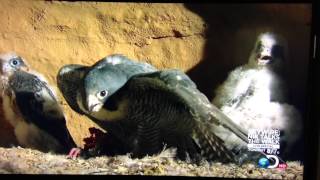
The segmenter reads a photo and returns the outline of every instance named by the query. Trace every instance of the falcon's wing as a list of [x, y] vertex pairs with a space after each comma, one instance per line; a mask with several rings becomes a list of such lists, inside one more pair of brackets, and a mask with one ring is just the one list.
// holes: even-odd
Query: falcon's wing
[[244, 146], [247, 142], [247, 132], [236, 124], [217, 108], [209, 102], [205, 95], [202, 94], [190, 78], [182, 72], [178, 70], [165, 70], [155, 72], [136, 75], [131, 78], [123, 88], [130, 91], [143, 92], [147, 92], [156, 90], [160, 94], [164, 95], [174, 102], [181, 104], [188, 109], [190, 114], [195, 121], [195, 125], [193, 136], [195, 141], [202, 150], [202, 154], [209, 159], [226, 159], [239, 161], [239, 159], [235, 158], [231, 149], [227, 149], [225, 141], [228, 141], [215, 132], [216, 129], [223, 129], [226, 133], [235, 134], [240, 139], [239, 146]]
[[127, 82], [134, 86], [137, 84], [144, 87], [151, 86], [159, 88], [159, 90], [166, 91], [172, 95], [177, 97], [175, 98], [182, 102], [189, 108], [190, 112], [194, 116], [196, 120], [207, 125], [212, 126], [222, 126], [222, 127], [230, 130], [230, 133], [236, 134], [242, 141], [247, 142], [247, 131], [236, 124], [217, 108], [212, 104], [208, 101], [207, 97], [198, 90], [194, 82], [184, 73], [178, 70], [166, 70], [162, 71], [158, 71], [153, 73], [148, 73], [134, 76]]

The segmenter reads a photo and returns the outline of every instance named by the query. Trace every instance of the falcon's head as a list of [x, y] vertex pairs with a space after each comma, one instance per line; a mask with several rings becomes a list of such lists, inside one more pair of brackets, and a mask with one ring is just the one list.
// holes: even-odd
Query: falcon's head
[[7, 53], [5, 54], [0, 54], [0, 71], [1, 75], [8, 76], [9, 76], [14, 72], [18, 70], [21, 70], [28, 71], [29, 69], [26, 63], [23, 58], [22, 58], [15, 53]]
[[286, 58], [285, 59], [286, 54], [287, 44], [285, 40], [283, 38], [276, 34], [272, 33], [263, 33], [258, 36], [254, 48], [251, 53], [249, 61], [249, 64], [254, 67], [262, 68], [267, 67], [272, 69], [282, 67]]
[[117, 91], [126, 83], [128, 79], [126, 75], [122, 71], [117, 68], [113, 66], [105, 66], [101, 68], [94, 68], [89, 71], [86, 75], [83, 82], [84, 84], [84, 90], [81, 95], [82, 97], [82, 107], [88, 112], [98, 112], [103, 106], [109, 97], [113, 95]]
[[23, 59], [15, 53], [13, 52], [9, 52], [11, 53], [0, 54], [0, 88], [2, 92], [5, 92], [8, 87], [8, 83], [9, 79], [14, 73], [14, 72], [22, 70], [23, 71], [29, 71], [29, 69], [27, 65]]

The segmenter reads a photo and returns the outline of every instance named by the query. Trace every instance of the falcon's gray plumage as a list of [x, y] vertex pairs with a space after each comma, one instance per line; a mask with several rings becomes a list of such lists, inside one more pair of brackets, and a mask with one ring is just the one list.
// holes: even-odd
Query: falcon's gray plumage
[[119, 86], [118, 88], [125, 84], [126, 81], [132, 76], [136, 74], [142, 73], [153, 72], [157, 70], [156, 68], [146, 63], [133, 62], [124, 56], [120, 55], [113, 55], [102, 59], [95, 63], [92, 68], [86, 66], [75, 64], [67, 65], [60, 69], [57, 80], [59, 88], [67, 102], [71, 107], [72, 109], [81, 114], [86, 114], [83, 110], [82, 111], [77, 103], [77, 95], [79, 98], [79, 93], [82, 93], [83, 87], [83, 80], [85, 75], [89, 70], [93, 68], [100, 69], [104, 68], [113, 67], [116, 71], [112, 70], [113, 76], [117, 79], [116, 81], [112, 80], [112, 83], [108, 84], [109, 90], [109, 96], [117, 90], [115, 89], [109, 89], [115, 86]]
[[[141, 157], [147, 154], [151, 155], [160, 152], [166, 143], [166, 147], [176, 147], [178, 157], [182, 159], [189, 157], [193, 160], [198, 160], [202, 157], [208, 160], [214, 160], [226, 162], [238, 161], [230, 149], [225, 148], [225, 142], [212, 131], [213, 127], [225, 129], [231, 133], [235, 133], [244, 144], [247, 140], [246, 132], [236, 125], [208, 101], [208, 99], [199, 91], [189, 77], [179, 70], [168, 70], [158, 71], [153, 67], [144, 68], [144, 65], [130, 60], [121, 56], [116, 55], [107, 57], [90, 67], [78, 65], [68, 65], [61, 68], [57, 77], [59, 87], [65, 98], [73, 109], [78, 112], [86, 115], [117, 138], [119, 142], [128, 152], [132, 152], [134, 157]], [[121, 59], [120, 63], [114, 63], [112, 59]], [[75, 88], [72, 82], [77, 82], [77, 87]]]
[[14, 128], [15, 135], [19, 144], [25, 147], [32, 148], [47, 152], [66, 153], [72, 148], [76, 146], [66, 126], [66, 123], [63, 112], [58, 103], [55, 96], [43, 77], [37, 73], [30, 70], [21, 57], [10, 54], [2, 55], [1, 62], [2, 73], [1, 75], [3, 88], [2, 93], [3, 107], [5, 118]]

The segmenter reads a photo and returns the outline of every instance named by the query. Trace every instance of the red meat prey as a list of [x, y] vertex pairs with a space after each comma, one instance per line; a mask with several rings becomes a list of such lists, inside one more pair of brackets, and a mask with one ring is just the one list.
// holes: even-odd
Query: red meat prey
[[83, 149], [79, 148], [72, 148], [69, 153], [68, 156], [70, 158], [76, 158], [80, 156], [82, 150], [87, 151], [90, 149], [91, 149], [95, 148], [96, 144], [100, 138], [104, 135], [105, 135], [105, 133], [98, 129], [93, 127], [90, 128], [89, 127], [90, 137], [83, 138], [84, 144], [85, 142], [84, 147]]

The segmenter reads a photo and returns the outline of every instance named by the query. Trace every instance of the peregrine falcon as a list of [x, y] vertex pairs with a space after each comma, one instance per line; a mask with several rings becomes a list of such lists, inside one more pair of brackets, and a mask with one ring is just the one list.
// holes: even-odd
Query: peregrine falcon
[[[19, 69], [27, 71], [28, 69], [27, 65], [24, 62], [22, 58], [17, 55], [13, 52], [9, 53], [3, 54], [0, 54], [0, 73], [1, 77], [0, 84], [0, 91], [2, 96], [4, 92], [5, 91], [3, 91], [7, 84], [4, 82], [8, 82], [8, 78], [12, 72]], [[17, 145], [18, 143], [15, 136], [13, 127], [4, 117], [4, 112], [3, 108], [0, 108], [0, 112], [1, 116], [0, 121], [1, 126], [0, 129], [0, 136], [2, 137], [0, 140], [0, 146], [5, 147], [10, 147], [13, 145]], [[0, 106], [3, 107], [3, 100], [4, 99], [0, 98]]]
[[18, 142], [21, 146], [37, 149], [45, 152], [66, 153], [72, 148], [76, 146], [72, 138], [67, 129], [64, 115], [57, 101], [55, 96], [44, 78], [37, 73], [30, 70], [21, 57], [9, 54], [1, 56], [1, 68], [2, 72], [1, 76], [3, 109], [5, 118], [12, 126]]
[[[249, 131], [251, 129], [257, 129], [264, 130], [277, 129], [281, 131], [281, 149], [284, 153], [288, 152], [301, 133], [302, 125], [301, 116], [299, 112], [294, 106], [287, 104], [287, 93], [286, 84], [283, 78], [285, 69], [285, 61], [287, 61], [287, 44], [284, 38], [277, 34], [273, 33], [261, 33], [258, 37], [249, 58], [248, 63], [237, 68], [231, 72], [225, 81], [216, 91], [216, 96], [212, 102], [219, 108], [237, 124]], [[234, 135], [221, 131], [215, 131], [229, 140], [227, 146], [231, 148], [237, 145], [236, 140]], [[284, 150], [283, 145], [287, 146]]]
[[190, 159], [194, 162], [198, 162], [202, 159], [211, 161], [232, 162], [238, 162], [232, 151], [226, 148], [224, 140], [215, 134], [212, 127], [222, 128], [231, 133], [236, 134], [239, 139], [240, 143], [246, 143], [247, 134], [242, 128], [236, 125], [218, 109], [210, 103], [206, 97], [198, 90], [194, 82], [185, 74], [178, 70], [172, 69], [159, 71], [154, 68], [143, 68], [147, 65], [139, 63], [118, 55], [113, 55], [102, 59], [92, 66], [72, 65], [67, 65], [61, 68], [57, 76], [58, 87], [73, 110], [90, 118], [112, 135], [126, 151], [132, 153], [132, 157], [142, 157], [146, 155], [151, 155], [159, 153], [165, 147], [172, 147], [177, 148], [177, 157], [182, 160]]

